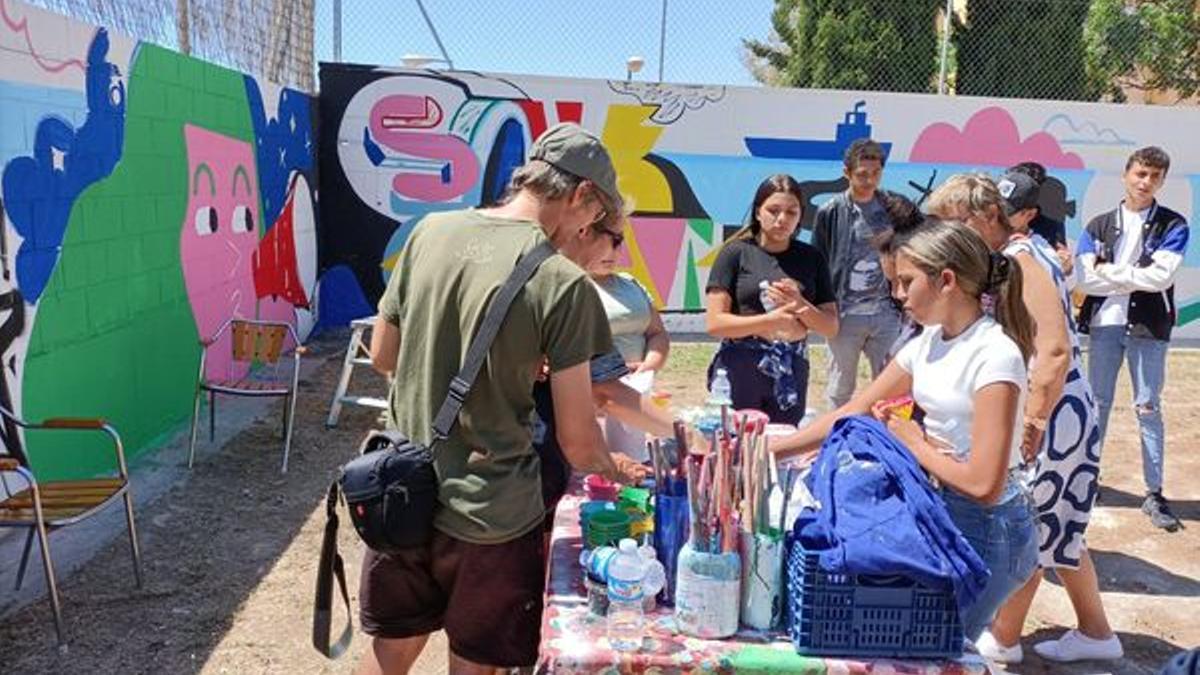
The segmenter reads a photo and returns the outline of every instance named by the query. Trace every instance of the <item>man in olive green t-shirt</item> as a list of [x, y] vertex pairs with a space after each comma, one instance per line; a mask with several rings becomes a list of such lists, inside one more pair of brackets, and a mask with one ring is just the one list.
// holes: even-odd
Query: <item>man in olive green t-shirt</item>
[[569, 260], [589, 261], [619, 240], [623, 207], [608, 154], [597, 138], [574, 124], [561, 124], [545, 132], [534, 145], [529, 162], [513, 174], [509, 201], [497, 208], [440, 213], [425, 217], [408, 238], [381, 301], [371, 347], [376, 368], [394, 373], [387, 422], [416, 441], [431, 444], [433, 420], [494, 294], [510, 275], [519, 259], [548, 238], [559, 252], [543, 262], [512, 305], [449, 438], [433, 448], [440, 486], [434, 538], [429, 547], [390, 555], [367, 551], [360, 586], [361, 624], [375, 642], [360, 664], [359, 673], [407, 672], [430, 632], [444, 627], [450, 642], [450, 670], [534, 666], [540, 630], [544, 568], [541, 528], [544, 513], [539, 462], [531, 438], [532, 390], [543, 357], [549, 362], [560, 445], [574, 468], [624, 478], [606, 448], [593, 414], [588, 360], [613, 348], [604, 308], [584, 271]]

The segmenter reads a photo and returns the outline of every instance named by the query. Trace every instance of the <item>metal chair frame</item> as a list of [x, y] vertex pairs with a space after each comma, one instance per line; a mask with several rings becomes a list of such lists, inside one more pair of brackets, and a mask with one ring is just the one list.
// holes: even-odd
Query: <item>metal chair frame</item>
[[[188, 457], [188, 469], [193, 467], [201, 398], [208, 391], [210, 444], [215, 436], [215, 407], [217, 394], [254, 397], [285, 397], [283, 424], [284, 445], [281, 473], [286, 473], [293, 427], [301, 357], [306, 351], [292, 325], [285, 322], [243, 319], [230, 319], [223, 324], [211, 338], [200, 340], [201, 352], [194, 398]], [[277, 351], [270, 349], [261, 360], [258, 341], [266, 338], [265, 329], [286, 330], [284, 337], [290, 336], [295, 346], [290, 353], [293, 363], [290, 386], [278, 388], [250, 388], [210, 381], [205, 376], [208, 349], [216, 343], [227, 330], [235, 331], [235, 342], [233, 346], [235, 361], [253, 363], [256, 359], [272, 364], [278, 374], [279, 363], [289, 354], [281, 348]], [[255, 340], [253, 355], [247, 359], [237, 358], [236, 334], [243, 330], [251, 330], [250, 336]], [[241, 382], [252, 382], [248, 378]]]
[[[26, 430], [71, 431], [88, 431], [106, 434], [113, 444], [119, 478], [70, 480], [39, 483], [23, 455], [0, 456], [0, 484], [7, 496], [0, 504], [0, 527], [9, 528], [24, 527], [28, 530], [14, 588], [19, 590], [23, 582], [34, 536], [38, 538], [52, 608], [59, 648], [66, 652], [67, 642], [62, 617], [61, 606], [49, 544], [49, 533], [82, 521], [102, 511], [118, 498], [123, 499], [134, 567], [136, 586], [141, 589], [143, 582], [141, 560], [133, 510], [133, 501], [122, 441], [115, 428], [102, 419], [72, 418], [51, 418], [38, 423], [27, 422], [1, 406], [0, 417]], [[9, 484], [9, 477], [15, 473], [27, 486], [16, 493]], [[101, 502], [91, 503], [96, 497], [105, 495]], [[77, 491], [74, 496], [61, 494], [73, 490]]]

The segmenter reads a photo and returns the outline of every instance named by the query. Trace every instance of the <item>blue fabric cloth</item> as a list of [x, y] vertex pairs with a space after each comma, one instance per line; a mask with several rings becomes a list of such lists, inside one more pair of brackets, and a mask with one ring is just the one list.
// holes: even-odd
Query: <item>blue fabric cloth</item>
[[[754, 355], [757, 360], [757, 371], [771, 380], [773, 401], [778, 411], [788, 411], [802, 403], [802, 389], [807, 387], [807, 363], [805, 342], [768, 341], [760, 338], [746, 338], [737, 340], [723, 340], [714, 363], [723, 355], [731, 355], [735, 352]], [[804, 412], [802, 407], [799, 412], [802, 417]], [[798, 370], [797, 363], [803, 367]]]
[[793, 369], [793, 362], [796, 352], [796, 347], [791, 343], [780, 341], [774, 341], [769, 343], [764, 343], [764, 353], [758, 364], [759, 371], [774, 380], [774, 394], [777, 404], [781, 410], [787, 410], [795, 406], [799, 400], [798, 388]]
[[820, 553], [820, 567], [834, 573], [891, 575], [903, 574], [933, 588], [953, 589], [961, 612], [967, 610], [979, 596], [990, 576], [986, 565], [952, 521], [944, 503], [910, 452], [880, 422], [868, 417], [849, 417], [838, 421], [827, 438], [807, 480], [808, 488], [822, 507], [816, 510], [806, 509], [796, 521], [794, 532], [808, 551]]

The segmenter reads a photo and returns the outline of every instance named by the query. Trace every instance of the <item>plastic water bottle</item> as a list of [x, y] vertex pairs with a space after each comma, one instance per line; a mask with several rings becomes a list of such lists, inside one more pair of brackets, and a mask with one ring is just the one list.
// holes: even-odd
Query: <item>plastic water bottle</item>
[[770, 282], [764, 279], [760, 281], [758, 286], [760, 291], [760, 301], [766, 313], [773, 311], [776, 307], [775, 303], [771, 300], [767, 291], [771, 286]]
[[710, 387], [710, 393], [707, 403], [713, 407], [728, 406], [732, 405], [731, 392], [731, 385], [725, 368], [717, 368]]
[[607, 589], [609, 601], [606, 620], [607, 635], [611, 647], [618, 651], [636, 651], [641, 648], [644, 634], [644, 618], [642, 601], [644, 596], [643, 587], [646, 565], [635, 541], [627, 538], [620, 540], [618, 553], [609, 564]]

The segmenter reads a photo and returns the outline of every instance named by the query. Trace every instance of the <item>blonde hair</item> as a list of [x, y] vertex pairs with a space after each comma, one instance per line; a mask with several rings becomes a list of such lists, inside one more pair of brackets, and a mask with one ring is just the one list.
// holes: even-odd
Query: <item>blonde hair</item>
[[1019, 264], [1007, 255], [992, 252], [979, 234], [961, 222], [931, 218], [913, 231], [901, 236], [895, 248], [897, 253], [904, 256], [926, 275], [935, 276], [948, 269], [955, 273], [958, 285], [966, 294], [979, 299], [986, 293], [995, 295], [995, 318], [1005, 332], [1017, 345], [1027, 362], [1033, 352], [1034, 323], [1022, 299], [1023, 277]]
[[949, 212], [984, 217], [995, 217], [1000, 226], [1007, 232], [1012, 232], [1012, 227], [1005, 210], [1005, 201], [992, 178], [984, 174], [972, 173], [963, 173], [952, 176], [933, 191], [926, 202], [926, 212], [935, 215], [945, 214]]

